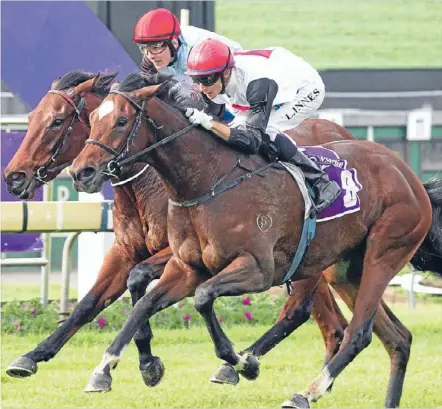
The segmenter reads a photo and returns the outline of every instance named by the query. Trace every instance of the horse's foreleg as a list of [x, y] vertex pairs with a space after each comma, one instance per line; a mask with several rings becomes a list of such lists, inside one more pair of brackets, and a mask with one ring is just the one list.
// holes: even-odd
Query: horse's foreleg
[[252, 353], [259, 358], [267, 353], [282, 340], [289, 336], [292, 332], [309, 319], [312, 309], [313, 301], [319, 278], [313, 276], [312, 278], [300, 280], [293, 283], [292, 288], [292, 293], [289, 301], [283, 306], [283, 312], [278, 318], [276, 324], [257, 340], [253, 345], [245, 350]]
[[[131, 271], [127, 282], [127, 286], [130, 291], [133, 305], [144, 296], [147, 286], [155, 279], [160, 278], [165, 266], [172, 256], [172, 252], [169, 246], [153, 256], [136, 265]], [[149, 320], [146, 320], [137, 331], [134, 337], [134, 341], [137, 347], [139, 354], [139, 367], [144, 382], [148, 387], [153, 387], [159, 384], [164, 374], [164, 366], [159, 357], [152, 355], [151, 348], [151, 342], [153, 335], [150, 325]]]
[[217, 357], [227, 362], [223, 369], [222, 373], [218, 373], [211, 379], [213, 382], [237, 384], [238, 380], [237, 370], [241, 372], [246, 376], [252, 378], [257, 378], [259, 371], [259, 363], [256, 357], [250, 354], [239, 355], [234, 350], [232, 344], [223, 331], [217, 319], [213, 308], [213, 304], [216, 298], [220, 296], [234, 296], [252, 292], [261, 292], [270, 288], [271, 284], [271, 272], [263, 273], [258, 265], [257, 261], [251, 254], [246, 254], [237, 258], [218, 274], [198, 287], [196, 291], [194, 300], [197, 311], [202, 315], [210, 335], [214, 344]]
[[126, 282], [130, 269], [134, 266], [134, 262], [126, 257], [125, 252], [118, 244], [114, 244], [106, 255], [104, 262], [96, 281], [91, 289], [79, 303], [66, 321], [56, 329], [54, 333], [47, 338], [34, 349], [16, 360], [7, 368], [7, 374], [14, 377], [26, 377], [36, 373], [37, 369], [37, 363], [43, 361], [47, 361], [54, 357], [70, 338], [83, 326], [94, 319], [103, 309], [112, 303], [122, 295], [126, 289]]
[[112, 380], [110, 371], [116, 367], [121, 358], [122, 353], [143, 323], [153, 315], [158, 312], [177, 302], [193, 293], [195, 289], [205, 278], [200, 276], [198, 272], [172, 257], [167, 264], [164, 271], [155, 287], [141, 298], [136, 304], [127, 320], [115, 339], [107, 349], [100, 364], [96, 367], [88, 384], [85, 390], [92, 391], [96, 390], [100, 391], [104, 388], [110, 391]]
[[[295, 282], [292, 288], [292, 293], [283, 308], [275, 325], [271, 328], [252, 345], [239, 354], [248, 355], [258, 358], [264, 355], [293, 332], [297, 328], [309, 319], [312, 309], [312, 302], [318, 282], [318, 277]], [[211, 380], [220, 383], [232, 383], [240, 381], [238, 375], [233, 367], [224, 365], [216, 371]], [[239, 371], [239, 373], [249, 380], [253, 380], [257, 378], [259, 372], [252, 373], [250, 371]]]

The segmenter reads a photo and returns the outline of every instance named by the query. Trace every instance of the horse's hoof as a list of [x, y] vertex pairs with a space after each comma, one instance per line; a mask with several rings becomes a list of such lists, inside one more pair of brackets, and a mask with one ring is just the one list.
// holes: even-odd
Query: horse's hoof
[[259, 368], [260, 364], [258, 359], [253, 355], [247, 355], [246, 362], [246, 364], [243, 369], [238, 372], [244, 377], [249, 380], [254, 380], [258, 378], [259, 374]]
[[27, 357], [23, 356], [15, 360], [6, 370], [6, 372], [9, 376], [17, 378], [23, 378], [28, 377], [36, 373], [38, 368], [36, 363], [31, 359]]
[[109, 369], [107, 365], [103, 373], [93, 373], [84, 391], [84, 392], [88, 393], [93, 392], [109, 392], [111, 389], [112, 379]]
[[303, 396], [298, 394], [294, 394], [290, 399], [286, 401], [282, 404], [282, 408], [291, 408], [306, 409], [310, 408], [310, 406], [308, 400]]
[[158, 385], [161, 381], [164, 375], [165, 369], [164, 365], [159, 357], [152, 357], [152, 360], [147, 363], [149, 364], [142, 366], [140, 364], [140, 370], [144, 383], [149, 387], [154, 387]]
[[226, 363], [224, 363], [215, 373], [210, 380], [211, 382], [215, 383], [226, 384], [237, 385], [239, 381], [239, 377], [238, 373], [230, 364]]

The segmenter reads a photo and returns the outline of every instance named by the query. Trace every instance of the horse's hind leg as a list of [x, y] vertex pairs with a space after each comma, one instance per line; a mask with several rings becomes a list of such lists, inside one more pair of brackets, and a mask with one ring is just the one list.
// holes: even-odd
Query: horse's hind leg
[[[411, 207], [398, 204], [389, 207], [371, 229], [367, 239], [367, 245], [363, 265], [362, 277], [359, 291], [356, 299], [353, 318], [345, 331], [344, 339], [338, 353], [323, 370], [318, 378], [304, 391], [295, 395], [283, 404], [284, 407], [306, 407], [309, 401], [316, 401], [324, 394], [331, 383], [342, 371], [371, 341], [374, 318], [375, 312], [380, 304], [381, 298], [390, 280], [405, 266], [417, 249], [429, 228], [427, 221], [420, 218], [420, 214]], [[409, 217], [396, 217], [403, 214]], [[395, 400], [399, 400], [398, 395]]]
[[[131, 295], [133, 306], [144, 296], [147, 287], [154, 279], [158, 279], [161, 275], [166, 264], [172, 256], [172, 252], [169, 246], [153, 256], [136, 265], [129, 274], [127, 285]], [[157, 386], [163, 378], [165, 369], [163, 364], [160, 358], [152, 355], [151, 348], [151, 342], [153, 335], [150, 325], [149, 320], [146, 320], [137, 331], [134, 337], [134, 341], [138, 350], [139, 356], [139, 367], [144, 383], [149, 387]]]
[[386, 408], [394, 408], [399, 406], [407, 366], [410, 354], [412, 335], [408, 330], [398, 319], [383, 301], [375, 317], [374, 331], [382, 342], [390, 357], [391, 363], [391, 367], [390, 376], [385, 404]]
[[[375, 315], [373, 331], [381, 341], [390, 357], [391, 365], [390, 377], [385, 404], [387, 408], [398, 407], [407, 365], [409, 358], [412, 338], [411, 334], [408, 330], [396, 317], [382, 299]], [[352, 312], [354, 309], [355, 302], [359, 289], [359, 283], [332, 284], [333, 287], [348, 306]]]
[[[344, 336], [344, 331], [348, 324], [348, 323], [337, 303], [324, 277], [321, 276], [314, 298], [313, 303], [312, 316], [316, 322], [320, 330], [323, 337], [326, 349], [326, 352], [323, 366], [327, 365], [329, 361], [333, 358], [338, 351]], [[329, 268], [328, 270], [333, 270], [337, 268], [337, 264]]]

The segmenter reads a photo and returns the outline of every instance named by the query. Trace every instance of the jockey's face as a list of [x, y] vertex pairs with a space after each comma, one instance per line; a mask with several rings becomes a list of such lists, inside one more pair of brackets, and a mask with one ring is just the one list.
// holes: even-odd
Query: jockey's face
[[200, 92], [204, 93], [210, 100], [212, 100], [218, 95], [219, 95], [222, 89], [222, 85], [221, 78], [218, 78], [218, 79], [213, 85], [207, 86], [201, 83], [199, 84], [199, 88]]
[[[152, 63], [158, 71], [168, 66], [172, 61], [172, 56], [171, 51], [166, 41], [158, 43], [154, 46], [150, 46], [150, 44], [140, 45], [140, 50]], [[172, 39], [172, 45], [176, 50], [179, 44], [177, 39]]]
[[[207, 85], [201, 82], [199, 82], [199, 88], [200, 92], [204, 93], [210, 100], [213, 100], [218, 95], [221, 93], [223, 86], [221, 78], [221, 76], [219, 76], [216, 82], [215, 82], [211, 85]], [[230, 70], [227, 70], [222, 74], [224, 77], [225, 84], [227, 84], [230, 77]]]

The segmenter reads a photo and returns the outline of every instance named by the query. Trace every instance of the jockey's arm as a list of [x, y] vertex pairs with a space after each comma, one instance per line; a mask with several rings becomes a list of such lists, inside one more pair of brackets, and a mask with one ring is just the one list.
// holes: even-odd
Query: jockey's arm
[[274, 100], [278, 91], [278, 85], [274, 80], [267, 78], [260, 78], [249, 83], [246, 92], [246, 97], [250, 107], [247, 119], [245, 125], [240, 125], [234, 128], [229, 128], [218, 123], [214, 124], [212, 131], [225, 140], [230, 144], [247, 153], [256, 153], [260, 148], [262, 141], [262, 136], [266, 130]]
[[218, 136], [236, 148], [246, 153], [253, 154], [259, 150], [262, 142], [262, 136], [265, 132], [274, 100], [278, 91], [278, 86], [275, 81], [267, 78], [262, 78], [250, 82], [246, 91], [246, 97], [250, 107], [246, 123], [237, 127], [230, 127], [213, 119], [206, 114], [197, 112], [189, 109], [187, 115], [192, 123], [197, 123], [210, 130]]

